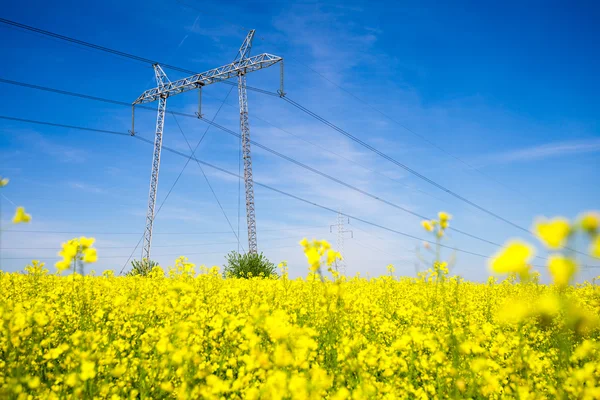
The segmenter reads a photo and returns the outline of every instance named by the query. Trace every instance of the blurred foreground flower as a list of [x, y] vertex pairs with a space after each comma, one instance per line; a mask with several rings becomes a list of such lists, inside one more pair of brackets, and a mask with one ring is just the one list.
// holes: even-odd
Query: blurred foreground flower
[[554, 283], [559, 286], [567, 286], [577, 271], [577, 265], [574, 260], [565, 257], [561, 255], [550, 255], [548, 262], [548, 267]]
[[535, 254], [535, 250], [527, 243], [519, 241], [511, 241], [498, 253], [493, 258], [491, 262], [491, 269], [495, 272], [500, 274], [513, 273], [517, 273], [521, 280], [525, 281], [529, 279], [531, 267], [529, 263]]
[[597, 233], [600, 226], [600, 213], [592, 211], [591, 212], [587, 212], [582, 215], [579, 219], [579, 223], [582, 229], [591, 235], [595, 235]]
[[548, 220], [544, 218], [539, 219], [535, 226], [535, 231], [540, 240], [548, 247], [552, 249], [558, 249], [564, 247], [571, 232], [571, 227], [567, 219], [561, 217], [557, 217], [551, 220]]
[[74, 271], [78, 263], [81, 270], [83, 269], [82, 262], [89, 263], [93, 263], [97, 261], [97, 249], [92, 247], [96, 239], [82, 236], [83, 237], [72, 239], [62, 244], [62, 250], [57, 254], [63, 258], [63, 259], [55, 264], [55, 265], [59, 272], [68, 269], [73, 266]]
[[432, 222], [427, 220], [425, 220], [421, 222], [421, 224], [425, 230], [429, 231], [429, 232], [433, 231], [434, 228]]
[[12, 221], [14, 224], [23, 223], [27, 223], [31, 221], [31, 215], [26, 213], [24, 207], [18, 207]]
[[302, 246], [309, 265], [309, 270], [314, 273], [320, 273], [320, 269], [322, 264], [322, 257], [326, 255], [326, 260], [325, 262], [327, 266], [331, 266], [338, 260], [343, 259], [340, 253], [332, 249], [330, 244], [325, 240], [314, 240], [310, 243], [305, 237], [299, 244]]
[[592, 243], [590, 251], [591, 255], [597, 258], [600, 258], [600, 235], [596, 236]]

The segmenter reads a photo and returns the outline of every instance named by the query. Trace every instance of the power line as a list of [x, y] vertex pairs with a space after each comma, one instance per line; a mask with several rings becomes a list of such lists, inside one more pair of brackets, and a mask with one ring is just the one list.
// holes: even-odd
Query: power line
[[[157, 211], [154, 218], [159, 214], [162, 208], [180, 179], [182, 175], [190, 161], [189, 158], [184, 165], [182, 169], [168, 191], [166, 195], [161, 202]], [[132, 251], [130, 256], [124, 264], [119, 274], [120, 276], [126, 267], [135, 252], [141, 243], [144, 237], [143, 233], [136, 245]], [[204, 139], [210, 129], [210, 125], [204, 132], [202, 136], [196, 145], [195, 149], [192, 152], [193, 155], [197, 149]], [[213, 121], [218, 115], [223, 105], [233, 89], [233, 86], [229, 91], [227, 95], [213, 117]], [[185, 139], [185, 136], [174, 114], [171, 113], [177, 124], [177, 125]], [[217, 198], [218, 205], [224, 213], [220, 203]], [[239, 238], [236, 234], [236, 238], [239, 243]], [[206, 180], [210, 187], [210, 184], [206, 178]], [[214, 195], [216, 199], [216, 195], [213, 190]], [[227, 220], [228, 224], [229, 222], [228, 218]], [[203, 175], [205, 173], [202, 171]], [[225, 215], [226, 219], [228, 217]]]
[[[418, 188], [412, 188], [398, 180], [376, 170], [370, 168], [356, 161], [346, 157], [332, 150], [320, 145], [280, 127], [258, 116], [254, 115], [253, 117], [285, 133], [320, 149], [330, 154], [332, 154], [353, 164], [357, 165], [370, 172], [377, 174], [401, 185], [407, 189], [412, 191], [416, 191], [440, 201], [443, 201], [437, 197]], [[131, 104], [126, 102], [89, 95], [68, 91], [11, 80], [0, 78], [0, 83], [4, 83], [32, 89], [44, 91], [96, 101], [131, 107]], [[197, 115], [173, 111], [167, 111], [174, 116], [181, 116], [198, 119]], [[155, 112], [155, 109], [144, 105], [139, 105], [136, 107]], [[231, 107], [235, 107], [225, 102], [226, 97], [223, 104]]]
[[[461, 158], [453, 154], [421, 134], [401, 123], [368, 102], [362, 99], [349, 90], [328, 78], [327, 77], [303, 62], [292, 56], [288, 55], [287, 57], [299, 64], [329, 83], [361, 103], [365, 105], [399, 126], [413, 135], [427, 143], [447, 156], [461, 163], [470, 169], [475, 171], [486, 178], [498, 184], [511, 191], [523, 196], [523, 194], [501, 182], [472, 165]], [[202, 10], [192, 5], [187, 4], [179, 0], [175, 0], [180, 4], [189, 8], [193, 9], [202, 13], [206, 13], [206, 10], [202, 9]], [[243, 26], [236, 24], [221, 17], [217, 16], [217, 18], [226, 23], [241, 29], [245, 29]], [[276, 45], [278, 43], [271, 43]]]
[[[532, 233], [527, 229], [487, 209], [432, 180], [392, 158], [338, 127], [287, 97], [281, 97], [290, 104], [315, 118], [328, 126], [361, 145], [423, 180], [444, 191], [454, 197], [470, 205], [491, 216], [527, 233]], [[2, 23], [56, 38], [98, 50], [143, 62], [149, 64], [161, 64], [162, 67], [186, 73], [196, 74], [196, 72], [153, 60], [117, 50], [112, 49], [77, 39], [58, 34], [2, 18], [0, 18], [0, 23]], [[266, 91], [262, 89], [247, 87], [247, 89], [277, 97], [281, 96], [278, 93]], [[236, 84], [228, 81], [221, 81], [234, 86]], [[420, 135], [419, 136], [433, 145], [434, 144]]]
[[[351, 215], [303, 198], [260, 182], [255, 182], [256, 185], [288, 197], [295, 199], [299, 201], [333, 213], [339, 213], [354, 220], [406, 237], [431, 244], [436, 244], [435, 242], [425, 239], [400, 231]], [[201, 160], [169, 147], [163, 145], [163, 149], [172, 153], [188, 159], [191, 159], [201, 164], [221, 172], [239, 179], [240, 175], [225, 169]], [[440, 247], [451, 249], [455, 251], [488, 259], [492, 257], [443, 244], [439, 244]], [[153, 145], [152, 141], [141, 136], [137, 135], [132, 137], [146, 143]], [[40, 123], [45, 125], [46, 123], [40, 121], [24, 120], [34, 123]], [[65, 126], [76, 129], [78, 128], [66, 124]], [[13, 120], [23, 121], [22, 119], [8, 118]], [[225, 231], [220, 233], [229, 233], [229, 231]], [[62, 126], [59, 124], [53, 124], [51, 125]], [[26, 232], [24, 231], [14, 231], [17, 232]], [[583, 266], [589, 268], [591, 266]], [[582, 254], [587, 255], [587, 254], [580, 252]], [[134, 234], [140, 234], [137, 232]]]
[[[304, 203], [309, 204], [327, 211], [338, 214], [338, 211], [334, 209], [303, 198], [262, 183], [255, 181], [256, 185], [297, 200]], [[403, 232], [366, 220], [346, 213], [340, 212], [342, 215], [369, 225], [410, 238], [432, 244], [436, 244], [433, 241], [425, 239]], [[163, 149], [179, 156], [187, 158], [192, 158], [203, 165], [204, 165], [234, 177], [239, 178], [239, 175], [235, 173], [185, 154], [175, 149], [163, 145]], [[490, 258], [492, 257], [477, 253], [441, 244], [439, 245], [442, 247], [449, 248], [461, 252], [485, 258]], [[146, 143], [152, 144], [152, 141], [149, 140], [140, 136], [135, 136], [133, 137]]]
[[[81, 234], [85, 233], [93, 235], [138, 235], [140, 232], [99, 232], [75, 231], [64, 231], [42, 230], [12, 230], [4, 230], [1, 232], [22, 233], [41, 233], [64, 234]], [[205, 231], [203, 232], [156, 232], [157, 235], [189, 235], [222, 234], [227, 234], [231, 231]], [[292, 228], [272, 229], [264, 229], [260, 232], [271, 232], [294, 231], [306, 229], [320, 228], [324, 229], [329, 227], [318, 225], [311, 225], [309, 226], [304, 226]]]
[[[535, 237], [535, 234], [528, 229], [509, 220], [492, 211], [485, 208], [438, 183], [377, 149], [327, 120], [291, 99], [287, 97], [281, 97], [287, 102], [345, 136], [376, 154], [400, 167], [408, 172], [438, 188], [465, 203], [491, 216]], [[474, 238], [494, 245], [498, 244], [464, 232], [458, 231], [454, 228], [453, 230]], [[573, 252], [587, 256], [587, 254], [572, 248], [567, 248]]]
[[[236, 238], [239, 245], [241, 246], [239, 237], [232, 225], [222, 205], [208, 178], [203, 169], [199, 163], [197, 163], [198, 167], [199, 167], [202, 174], [218, 205], [230, 228]], [[193, 150], [179, 123], [174, 115], [172, 115], [190, 151], [192, 156], [194, 156], [200, 142], [198, 144]], [[216, 117], [221, 108], [219, 108], [217, 112], [213, 118], [213, 122]], [[229, 90], [228, 96], [230, 94], [233, 88], [233, 87]], [[224, 103], [226, 99], [222, 102]]]
[[[207, 246], [218, 245], [237, 244], [237, 241], [232, 241], [226, 242], [220, 241], [222, 242], [196, 243], [181, 244], [167, 245], [153, 245], [153, 247], [164, 248], [178, 247]], [[3, 247], [2, 250], [56, 250], [56, 247]], [[297, 236], [287, 236], [285, 237], [276, 238], [272, 239], [265, 239], [264, 242], [271, 242], [292, 239], [297, 239]], [[132, 246], [106, 246], [95, 244], [101, 249], [128, 249]]]
[[[414, 212], [361, 190], [338, 179], [332, 177], [269, 148], [261, 144], [251, 140], [251, 144], [261, 148], [277, 156], [293, 163], [312, 172], [316, 173], [339, 184], [343, 185], [370, 197], [422, 219], [429, 219], [429, 218]], [[130, 106], [129, 103], [71, 92], [13, 81], [0, 78], [0, 82], [42, 90], [94, 100], [123, 105]], [[178, 115], [200, 119], [209, 124], [214, 126], [227, 133], [241, 139], [241, 135], [212, 121], [191, 114], [169, 111], [173, 116]], [[333, 124], [308, 110], [307, 108], [303, 110], [327, 125], [349, 137], [364, 146], [370, 146], [339, 128]], [[455, 232], [495, 246], [501, 246], [501, 244], [488, 240], [455, 228], [450, 228]], [[292, 102], [287, 98], [283, 99], [289, 102], [293, 105], [298, 103]], [[143, 106], [139, 107], [155, 111], [152, 108]], [[530, 232], [524, 228], [520, 227], [520, 229]], [[404, 169], [409, 168], [401, 164]], [[448, 191], [440, 185], [438, 187]], [[226, 97], [221, 106], [225, 103]], [[373, 151], [378, 151], [372, 147]], [[410, 172], [414, 170], [406, 169]]]
[[320, 116], [303, 106], [288, 97], [283, 97], [283, 99], [293, 106], [309, 115], [355, 142], [385, 159], [400, 167], [410, 173], [422, 180], [436, 187], [441, 190], [481, 211], [518, 229], [526, 232], [531, 233], [528, 229], [521, 226], [485, 208], [451, 190], [402, 163], [384, 153], [358, 138]]
[[[46, 256], [44, 257], [15, 257], [3, 258], [3, 260], [31, 260], [36, 259], [51, 258]], [[213, 252], [199, 252], [187, 253], [187, 256], [192, 255], [198, 255], [219, 254], [223, 254], [223, 251], [215, 251]], [[288, 248], [293, 248], [291, 247], [299, 248], [299, 245], [288, 245], [286, 246], [281, 246], [263, 249], [264, 251], [273, 250]], [[102, 259], [107, 259], [111, 258], [116, 259], [123, 259], [129, 256], [125, 255], [119, 255], [117, 256], [103, 256]], [[181, 253], [169, 253], [167, 254], [156, 254], [155, 256], [159, 257], [166, 256], [181, 256]], [[53, 258], [59, 258], [59, 256], [53, 256]]]
[[71, 129], [110, 134], [124, 136], [132, 136], [127, 133], [109, 130], [104, 130], [84, 127], [80, 127], [70, 125], [39, 121], [28, 119], [20, 118], [5, 116], [0, 116], [0, 119], [15, 121], [20, 122], [24, 122], [34, 124], [51, 126]]
[[[65, 41], [71, 43], [126, 58], [138, 61], [143, 63], [152, 65], [160, 63], [161, 67], [193, 75], [197, 74], [198, 72], [154, 60], [129, 53], [113, 49], [74, 38], [52, 32], [3, 18], [0, 18], [0, 23], [26, 30]], [[269, 91], [262, 89], [249, 86], [246, 86], [247, 89], [264, 94], [276, 97], [280, 97], [278, 93]], [[221, 82], [233, 86], [237, 86], [237, 84], [223, 79]]]
[[[0, 22], [13, 26], [77, 44], [105, 52], [132, 59], [152, 65], [157, 63], [166, 68], [178, 71], [192, 74], [196, 74], [197, 72], [131, 54], [91, 43], [30, 26], [2, 18], [0, 18]], [[406, 166], [401, 167], [412, 173], [462, 201], [521, 230], [530, 231], [498, 215], [455, 193], [432, 181]], [[458, 157], [452, 155], [423, 136], [418, 134], [399, 123], [380, 111], [376, 110], [385, 116], [424, 140], [433, 146], [444, 152], [450, 156], [470, 166]], [[315, 114], [286, 97], [281, 97], [286, 101], [331, 127], [341, 132], [341, 130], [330, 123], [326, 122]], [[281, 96], [277, 93], [247, 86], [247, 89], [276, 97]], [[361, 141], [357, 141], [355, 137], [345, 133], [342, 133], [363, 146], [367, 144]], [[236, 86], [235, 82], [221, 81], [229, 85]], [[344, 89], [342, 89], [356, 98], [359, 98]], [[376, 150], [368, 146], [368, 150]], [[378, 155], [383, 156], [383, 152]], [[482, 172], [471, 166], [475, 170]]]
[[[257, 142], [251, 140], [252, 145], [259, 147], [279, 157], [295, 164], [301, 167], [346, 187], [352, 190], [356, 191], [373, 199], [398, 209], [421, 219], [431, 219], [427, 217], [394, 203], [388, 201], [354, 186], [349, 184], [300, 162], [269, 148]], [[456, 232], [477, 240], [499, 247], [501, 247], [501, 244], [480, 237], [455, 228], [449, 228]], [[241, 136], [239, 134], [212, 121], [201, 118], [204, 121], [234, 136], [239, 137]], [[41, 121], [25, 120], [17, 118], [8, 118], [13, 120], [46, 125], [47, 123]], [[137, 136], [132, 136], [135, 138], [146, 141], [148, 139], [142, 139]], [[64, 125], [67, 127], [76, 129], [75, 127], [68, 125]], [[54, 126], [60, 126], [60, 124], [50, 124]], [[109, 131], [107, 133], [113, 133], [115, 132]], [[234, 176], [238, 177], [241, 175], [236, 175]], [[4, 118], [2, 115], [0, 119]]]

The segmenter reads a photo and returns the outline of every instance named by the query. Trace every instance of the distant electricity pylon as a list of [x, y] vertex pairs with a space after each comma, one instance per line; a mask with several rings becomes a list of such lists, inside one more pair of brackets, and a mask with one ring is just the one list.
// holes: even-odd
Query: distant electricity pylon
[[341, 271], [342, 275], [346, 273], [346, 264], [344, 250], [344, 233], [350, 233], [353, 239], [353, 231], [343, 229], [346, 221], [349, 225], [351, 221], [340, 212], [338, 212], [337, 219], [337, 224], [333, 225], [330, 225], [330, 232], [333, 233], [333, 228], [337, 226], [337, 246], [336, 250], [341, 254], [342, 258], [341, 260], [336, 260], [336, 270]]
[[142, 253], [142, 259], [150, 260], [150, 253], [158, 182], [166, 103], [168, 97], [192, 90], [198, 89], [199, 95], [198, 118], [202, 118], [201, 109], [201, 87], [214, 83], [223, 81], [237, 76], [240, 111], [240, 124], [244, 166], [244, 172], [249, 253], [257, 253], [257, 243], [252, 168], [246, 85], [246, 74], [268, 67], [280, 62], [280, 85], [279, 94], [283, 97], [283, 58], [265, 53], [250, 58], [250, 53], [255, 30], [251, 30], [246, 37], [233, 62], [224, 66], [172, 82], [171, 83], [159, 64], [153, 64], [158, 87], [144, 91], [132, 104], [132, 124], [131, 135], [135, 135], [134, 122], [135, 105], [153, 102], [158, 100], [158, 108], [150, 184], [148, 206]]

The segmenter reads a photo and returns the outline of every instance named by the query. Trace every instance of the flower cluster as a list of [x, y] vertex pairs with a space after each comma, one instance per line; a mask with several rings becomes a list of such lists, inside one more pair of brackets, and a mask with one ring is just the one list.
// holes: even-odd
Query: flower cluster
[[305, 238], [299, 243], [303, 248], [305, 255], [307, 258], [309, 266], [309, 270], [313, 273], [317, 273], [321, 274], [321, 267], [323, 263], [322, 258], [325, 257], [325, 264], [332, 270], [331, 268], [337, 260], [343, 259], [340, 253], [332, 249], [330, 244], [325, 240], [317, 240], [309, 241]]
[[24, 271], [31, 275], [40, 276], [45, 275], [49, 272], [48, 269], [44, 268], [45, 267], [45, 263], [38, 260], [32, 260], [31, 265], [27, 265], [24, 269]]
[[[521, 277], [522, 283], [511, 277], [498, 284], [493, 276], [486, 284], [467, 282], [458, 277], [449, 277], [448, 263], [436, 252], [429, 279], [395, 278], [393, 264], [386, 267], [390, 275], [376, 278], [339, 278], [332, 268], [341, 255], [326, 241], [301, 241], [313, 278], [327, 264], [335, 279], [289, 279], [286, 261], [279, 265], [283, 273], [279, 279], [254, 277], [247, 279], [224, 278], [217, 267], [196, 267], [185, 257], [178, 258], [166, 274], [157, 264], [146, 276], [117, 277], [109, 270], [100, 276], [73, 274], [67, 276], [49, 275], [42, 262], [35, 260], [25, 268], [27, 274], [0, 272], [0, 398], [83, 398], [280, 399], [503, 398], [534, 399], [559, 398], [600, 399], [600, 374], [599, 285], [587, 283], [569, 286], [577, 267], [570, 253], [569, 242], [578, 231], [588, 235], [593, 247], [598, 235], [598, 214], [588, 213], [564, 230], [564, 224], [545, 220], [537, 231], [547, 247], [565, 252], [552, 255], [547, 262], [554, 285], [539, 285], [537, 272], [531, 272], [534, 247], [519, 241], [510, 242], [491, 262], [493, 271]], [[94, 239], [82, 237], [63, 243], [61, 267], [97, 260]], [[430, 222], [438, 249], [451, 216], [441, 212], [439, 221]]]
[[443, 211], [438, 213], [438, 219], [426, 220], [422, 221], [421, 224], [424, 229], [429, 232], [433, 232], [439, 238], [443, 237], [446, 230], [449, 226], [449, 222], [453, 217], [449, 214]]
[[83, 237], [72, 239], [62, 244], [62, 250], [57, 254], [63, 258], [63, 259], [55, 264], [55, 265], [59, 272], [68, 269], [72, 267], [75, 270], [78, 264], [85, 263], [93, 263], [97, 261], [97, 250], [92, 247], [96, 239], [82, 236]]
[[[587, 235], [592, 244], [590, 250], [593, 257], [598, 236], [598, 229], [600, 218], [597, 212], [589, 212], [584, 214], [574, 222], [562, 217], [558, 217], [551, 219], [539, 218], [534, 225], [534, 232], [547, 249], [554, 252], [547, 258], [547, 268], [553, 284], [557, 291], [552, 291], [542, 296], [532, 295], [525, 299], [521, 298], [510, 299], [501, 310], [500, 314], [504, 320], [521, 323], [526, 320], [531, 319], [539, 322], [544, 326], [556, 325], [562, 328], [558, 335], [565, 337], [572, 332], [579, 334], [586, 333], [600, 325], [600, 321], [597, 316], [580, 308], [567, 294], [567, 289], [572, 282], [578, 270], [578, 265], [573, 253], [574, 238], [579, 233]], [[532, 275], [532, 269], [531, 262], [535, 255], [535, 249], [527, 243], [519, 240], [512, 240], [492, 258], [491, 267], [493, 272], [503, 274], [517, 274], [523, 282], [528, 282]], [[558, 347], [564, 357], [569, 351], [563, 345]]]
[[[19, 206], [16, 210], [13, 218], [12, 221], [14, 224], [25, 223], [29, 223], [31, 220], [31, 215], [25, 212], [25, 208], [21, 206]], [[0, 188], [7, 186], [9, 182], [9, 179], [5, 177], [0, 176]]]
[[[517, 283], [481, 284], [452, 279], [432, 283], [413, 278], [352, 278], [315, 284], [305, 279], [226, 279], [219, 273], [187, 274], [183, 259], [181, 272], [168, 279], [159, 267], [148, 277], [117, 277], [109, 273], [97, 277], [75, 274], [65, 276], [0, 273], [0, 398], [156, 398], [261, 399], [478, 398], [566, 398], [597, 399], [600, 393], [600, 336], [597, 330], [583, 328], [578, 336], [561, 336], [561, 327], [547, 316], [562, 312], [561, 305], [553, 301], [556, 286]], [[578, 327], [584, 322], [576, 313], [598, 314], [600, 290], [596, 285], [586, 284], [568, 288], [568, 298], [578, 307], [567, 314]], [[541, 298], [535, 315], [516, 324], [505, 324], [498, 315], [503, 303], [513, 298], [532, 299]], [[555, 351], [560, 342], [566, 349], [565, 353]]]

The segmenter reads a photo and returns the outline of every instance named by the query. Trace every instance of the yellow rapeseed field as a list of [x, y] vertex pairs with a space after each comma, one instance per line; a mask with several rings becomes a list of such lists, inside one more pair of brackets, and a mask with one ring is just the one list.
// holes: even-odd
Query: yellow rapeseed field
[[[389, 275], [371, 279], [339, 276], [333, 266], [339, 255], [324, 241], [301, 241], [310, 267], [307, 278], [289, 279], [285, 263], [280, 264], [281, 277], [238, 279], [224, 278], [217, 268], [197, 268], [182, 257], [166, 273], [158, 266], [147, 276], [116, 277], [109, 271], [100, 276], [49, 274], [41, 262], [33, 262], [24, 273], [0, 273], [0, 398], [128, 398], [235, 399], [496, 398], [600, 398], [600, 346], [597, 316], [600, 310], [600, 289], [593, 283], [569, 285], [578, 267], [566, 249], [547, 260], [554, 284], [544, 285], [529, 265], [534, 249], [524, 242], [509, 242], [490, 264], [493, 271], [509, 274], [506, 280], [492, 278], [486, 283], [474, 283], [450, 276], [437, 251], [432, 267], [415, 278], [396, 278], [393, 266], [388, 267]], [[597, 220], [590, 220], [564, 225], [560, 220], [538, 221], [539, 238], [550, 247], [560, 249], [570, 234], [588, 234], [597, 243]], [[77, 262], [94, 262], [98, 256], [89, 237], [63, 243], [59, 271]], [[440, 243], [451, 217], [442, 212], [439, 219], [422, 224]]]
[[[547, 304], [547, 318], [532, 319], [518, 324], [503, 321], [498, 312], [506, 299], [519, 298], [533, 302], [540, 297], [559, 293], [559, 288], [534, 283], [516, 284], [512, 282], [478, 284], [452, 279], [438, 282], [426, 279], [398, 279], [388, 276], [375, 279], [355, 278], [336, 282], [314, 279], [225, 279], [214, 270], [194, 276], [182, 272], [175, 277], [143, 277], [26, 275], [5, 273], [0, 275], [0, 398], [26, 398], [30, 395], [43, 398], [83, 397], [88, 398], [238, 398], [293, 399], [322, 398], [483, 397], [554, 398], [560, 394], [572, 398], [600, 398], [600, 345], [597, 333], [563, 331], [564, 326], [550, 319], [555, 305]], [[600, 289], [590, 283], [562, 292], [579, 310], [597, 313], [600, 308]]]

